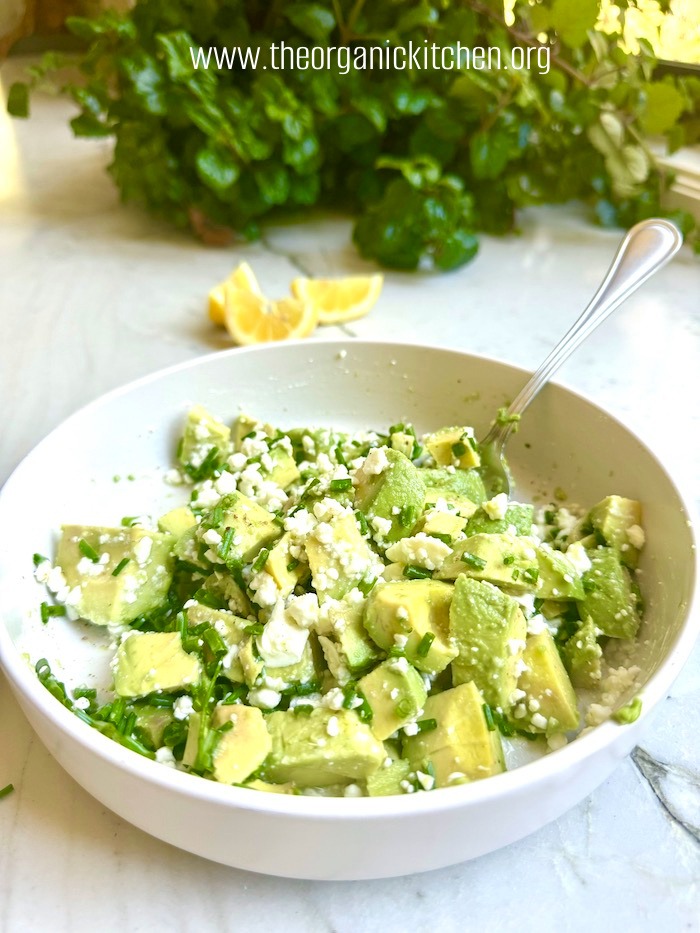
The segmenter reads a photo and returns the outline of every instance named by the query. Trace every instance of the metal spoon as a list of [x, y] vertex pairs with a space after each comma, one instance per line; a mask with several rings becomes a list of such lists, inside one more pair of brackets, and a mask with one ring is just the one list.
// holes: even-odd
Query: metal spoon
[[512, 482], [504, 455], [504, 446], [523, 412], [553, 375], [578, 346], [623, 302], [638, 288], [673, 257], [683, 243], [681, 232], [670, 222], [663, 219], [648, 219], [637, 224], [627, 232], [601, 285], [584, 311], [521, 390], [505, 412], [501, 412], [480, 445], [484, 480], [492, 495], [502, 492], [510, 493]]

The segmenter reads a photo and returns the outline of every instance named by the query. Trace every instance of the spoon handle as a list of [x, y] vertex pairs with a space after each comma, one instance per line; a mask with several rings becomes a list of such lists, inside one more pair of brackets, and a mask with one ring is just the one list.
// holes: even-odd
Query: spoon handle
[[[682, 237], [675, 225], [665, 219], [648, 219], [637, 224], [630, 229], [622, 241], [604, 280], [586, 308], [519, 393], [507, 410], [507, 416], [520, 415], [568, 357], [592, 332], [603, 321], [624, 301], [652, 275], [672, 258], [682, 245]], [[509, 423], [501, 426], [504, 430], [500, 437], [506, 437], [513, 425]]]

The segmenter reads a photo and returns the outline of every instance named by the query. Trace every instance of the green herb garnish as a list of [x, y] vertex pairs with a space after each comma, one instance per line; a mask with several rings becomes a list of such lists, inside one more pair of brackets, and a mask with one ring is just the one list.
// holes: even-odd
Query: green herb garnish
[[429, 652], [432, 644], [435, 639], [435, 635], [431, 632], [426, 632], [421, 639], [416, 649], [416, 653], [418, 657], [425, 658]]
[[346, 491], [352, 488], [352, 482], [351, 478], [342, 478], [330, 481], [330, 491], [335, 492], [342, 491]]
[[461, 556], [461, 560], [470, 567], [476, 570], [482, 570], [487, 566], [487, 561], [467, 551], [465, 551]]
[[426, 579], [432, 577], [432, 571], [423, 567], [409, 564], [405, 566], [403, 573], [404, 577], [411, 580]]
[[78, 547], [82, 554], [94, 563], [99, 562], [99, 555], [91, 545], [85, 540], [85, 539], [81, 539], [78, 543]]
[[130, 558], [124, 556], [119, 562], [113, 570], [112, 572], [112, 576], [116, 577], [120, 575], [120, 574], [130, 562]]

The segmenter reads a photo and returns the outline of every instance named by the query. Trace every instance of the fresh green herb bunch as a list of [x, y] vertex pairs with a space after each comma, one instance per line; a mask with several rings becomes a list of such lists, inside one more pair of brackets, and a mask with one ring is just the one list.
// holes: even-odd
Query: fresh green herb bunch
[[[87, 44], [78, 64], [84, 80], [62, 86], [81, 108], [71, 127], [79, 136], [115, 136], [115, 150], [110, 170], [125, 200], [140, 202], [172, 222], [213, 240], [236, 230], [248, 237], [258, 236], [260, 220], [278, 210], [297, 211], [319, 203], [342, 208], [357, 216], [353, 239], [361, 253], [391, 267], [451, 269], [469, 261], [477, 251], [477, 230], [500, 233], [513, 229], [517, 207], [582, 199], [602, 225], [626, 225], [660, 212], [660, 178], [647, 138], [664, 137], [670, 150], [700, 137], [700, 79], [654, 76], [655, 58], [648, 43], [634, 57], [619, 48], [625, 14], [635, 0], [619, 0], [619, 33], [594, 31], [601, 0], [516, 0], [514, 25], [505, 25], [501, 0], [416, 0], [367, 3], [363, 0], [274, 0], [139, 0], [124, 16], [108, 11], [93, 20], [70, 18], [67, 26]], [[293, 46], [347, 46], [352, 51], [382, 44], [499, 47], [506, 65], [513, 47], [550, 49], [550, 69], [522, 69], [376, 69], [272, 70], [270, 44], [283, 42]], [[261, 48], [256, 68], [194, 68], [191, 49], [215, 47]], [[11, 89], [7, 108], [17, 117], [28, 114], [28, 85], [16, 84]], [[53, 53], [31, 71], [31, 85], [54, 73], [66, 60]], [[694, 220], [680, 211], [675, 216], [687, 235], [694, 231]]]

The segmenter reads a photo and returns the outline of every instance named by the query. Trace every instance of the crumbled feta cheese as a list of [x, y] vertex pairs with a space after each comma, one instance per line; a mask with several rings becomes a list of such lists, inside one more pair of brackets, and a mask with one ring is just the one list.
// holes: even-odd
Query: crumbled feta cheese
[[176, 768], [176, 760], [171, 749], [167, 745], [156, 750], [155, 755], [155, 760], [159, 763], [172, 768]]
[[564, 553], [566, 557], [580, 575], [591, 569], [592, 563], [583, 545], [578, 541], [570, 544]]
[[177, 698], [173, 705], [173, 715], [176, 720], [183, 721], [189, 718], [194, 708], [192, 698], [186, 695]]
[[308, 628], [302, 628], [288, 617], [283, 599], [279, 599], [274, 606], [269, 620], [264, 627], [263, 632], [257, 637], [257, 646], [261, 656], [267, 667], [272, 668], [278, 668], [297, 663], [301, 660], [308, 638], [309, 632]]
[[644, 546], [646, 538], [644, 530], [638, 524], [633, 524], [627, 528], [627, 536], [630, 544], [636, 549], [640, 549]]
[[386, 552], [387, 558], [394, 562], [405, 564], [411, 564], [423, 567], [429, 570], [435, 570], [440, 568], [451, 551], [451, 547], [439, 539], [426, 535], [423, 531], [411, 537], [405, 537], [389, 547]]
[[536, 711], [531, 718], [531, 722], [534, 727], [540, 729], [546, 729], [547, 725], [547, 719], [543, 715]]
[[253, 576], [249, 582], [249, 588], [254, 594], [255, 602], [263, 608], [269, 608], [275, 605], [280, 597], [280, 593], [275, 580], [268, 572], [263, 569]]
[[490, 519], [495, 520], [501, 520], [505, 517], [508, 504], [508, 498], [506, 493], [499, 493], [491, 499], [483, 503], [482, 507]]
[[435, 778], [431, 775], [418, 770], [416, 773], [416, 778], [421, 785], [424, 791], [428, 791], [432, 790], [435, 785]]
[[384, 537], [392, 530], [392, 524], [391, 520], [379, 516], [375, 516], [370, 520], [370, 524], [375, 533], [375, 537]]
[[413, 736], [419, 733], [419, 728], [417, 722], [410, 722], [403, 727], [403, 731], [406, 736]]
[[545, 618], [540, 614], [535, 614], [527, 622], [527, 632], [531, 635], [537, 635], [543, 632], [548, 627]]
[[250, 691], [248, 695], [248, 704], [263, 709], [273, 709], [278, 706], [281, 700], [281, 693], [270, 688], [266, 687], [261, 687]]
[[550, 750], [555, 751], [567, 745], [568, 741], [566, 736], [560, 733], [556, 733], [547, 738], [547, 744]]
[[340, 732], [340, 727], [339, 722], [337, 716], [331, 716], [328, 721], [326, 729], [327, 734], [332, 737], [338, 736]]
[[36, 567], [34, 571], [34, 575], [37, 582], [41, 584], [46, 584], [52, 569], [52, 566], [49, 560], [43, 559]]
[[[363, 796], [362, 788], [356, 784], [348, 784], [343, 791], [343, 795], [346, 797], [359, 797]], [[346, 351], [340, 351], [344, 353]]]
[[288, 616], [300, 627], [308, 629], [312, 627], [318, 622], [319, 614], [319, 606], [317, 593], [306, 593], [300, 596], [290, 596], [286, 607]]
[[182, 475], [179, 470], [172, 468], [167, 471], [164, 475], [164, 482], [170, 485], [177, 486], [183, 484], [184, 480]]
[[222, 535], [215, 529], [211, 528], [206, 530], [202, 535], [203, 542], [214, 548], [218, 547], [222, 541]]

